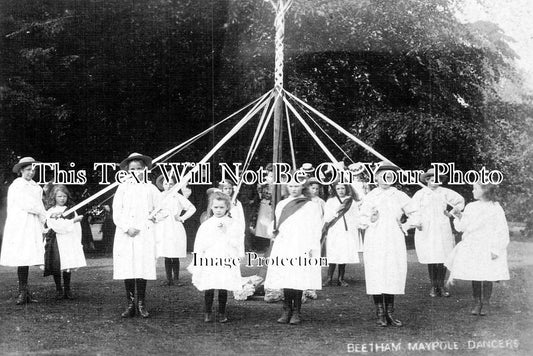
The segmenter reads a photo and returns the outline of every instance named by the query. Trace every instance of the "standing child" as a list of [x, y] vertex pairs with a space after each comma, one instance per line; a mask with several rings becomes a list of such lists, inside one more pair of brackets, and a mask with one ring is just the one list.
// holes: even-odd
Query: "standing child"
[[228, 320], [226, 313], [226, 306], [228, 295], [228, 290], [242, 290], [242, 280], [240, 270], [239, 254], [242, 245], [241, 232], [241, 227], [230, 215], [231, 202], [229, 196], [219, 191], [213, 191], [209, 196], [209, 209], [213, 215], [202, 223], [197, 233], [194, 246], [193, 261], [188, 268], [192, 275], [192, 284], [200, 291], [204, 291], [205, 312], [204, 317], [204, 322], [213, 322], [212, 308], [215, 290], [218, 290], [218, 321], [225, 324]]
[[[47, 219], [46, 223], [48, 227], [55, 232], [55, 237], [59, 254], [59, 269], [51, 271], [56, 285], [56, 299], [73, 299], [70, 288], [71, 276], [71, 270], [86, 266], [86, 262], [81, 241], [82, 236], [80, 222], [84, 216], [79, 216], [74, 212], [71, 217], [67, 217], [61, 216], [67, 207], [72, 205], [71, 196], [69, 191], [65, 185], [54, 185], [48, 194], [47, 201], [49, 208], [46, 212]], [[63, 287], [61, 281], [61, 270], [63, 277]], [[52, 261], [46, 261], [47, 264]]]
[[400, 168], [387, 162], [382, 162], [376, 171], [377, 187], [371, 191], [364, 197], [361, 207], [361, 227], [366, 229], [364, 244], [364, 261], [366, 288], [367, 294], [372, 295], [376, 307], [377, 321], [378, 325], [382, 327], [393, 326], [399, 327], [404, 324], [393, 316], [395, 294], [404, 294], [407, 274], [407, 254], [405, 236], [400, 225], [400, 220], [404, 213], [410, 212], [407, 207], [410, 199], [406, 194], [398, 190], [391, 184], [394, 173]]
[[[272, 261], [306, 260], [312, 258], [320, 259], [321, 214], [320, 207], [302, 194], [304, 185], [296, 181], [292, 181], [287, 184], [289, 197], [279, 202], [275, 210], [275, 224], [272, 236], [274, 240], [270, 257]], [[276, 262], [269, 265], [265, 282], [265, 289], [283, 289], [284, 303], [282, 315], [276, 322], [281, 323], [288, 323], [296, 325], [301, 323], [301, 308], [303, 291], [310, 289], [317, 290], [321, 289], [321, 270], [320, 265], [313, 264]]]
[[325, 218], [327, 231], [326, 250], [326, 254], [328, 262], [328, 278], [323, 286], [329, 286], [333, 285], [333, 277], [336, 266], [338, 263], [338, 276], [336, 284], [343, 287], [347, 287], [348, 283], [344, 280], [346, 264], [351, 263], [360, 263], [358, 254], [359, 250], [358, 209], [356, 199], [353, 195], [351, 187], [347, 184], [334, 183], [332, 187], [333, 191], [333, 197], [327, 200], [325, 207]]
[[[455, 244], [455, 239], [451, 229], [449, 214], [447, 210], [448, 204], [461, 211], [464, 207], [464, 199], [461, 195], [450, 189], [441, 187], [441, 183], [436, 183], [434, 168], [421, 175], [421, 182], [427, 183], [427, 188], [423, 188], [416, 192], [413, 197], [411, 203], [417, 212], [415, 215], [415, 222], [418, 226], [415, 232], [415, 247], [419, 262], [428, 265], [428, 269], [431, 286], [429, 297], [435, 297], [440, 296], [449, 297], [450, 293], [444, 287], [444, 281], [446, 273], [446, 269], [444, 263], [451, 252]], [[438, 178], [440, 182], [447, 177], [443, 176]]]
[[238, 225], [241, 232], [241, 242], [239, 245], [240, 250], [239, 253], [239, 257], [244, 257], [245, 253], [244, 246], [245, 232], [246, 226], [244, 212], [243, 207], [240, 201], [235, 198], [233, 202], [233, 200], [235, 183], [228, 179], [227, 179], [220, 182], [218, 188], [225, 194], [229, 196], [232, 201], [231, 210], [231, 215], [232, 217]]
[[457, 208], [452, 212], [455, 217], [454, 224], [456, 229], [463, 232], [462, 241], [457, 244], [447, 260], [446, 265], [450, 271], [449, 283], [452, 284], [454, 279], [471, 280], [475, 305], [470, 314], [475, 315], [487, 315], [489, 303], [492, 292], [493, 281], [510, 280], [509, 271], [507, 261], [507, 248], [509, 241], [509, 231], [504, 211], [496, 199], [496, 193], [497, 186], [492, 184], [473, 184], [473, 196], [477, 201], [468, 204], [462, 214]]
[[167, 182], [162, 175], [157, 178], [156, 183], [157, 187], [163, 190], [161, 198], [162, 200], [162, 208], [156, 216], [158, 222], [155, 226], [156, 246], [156, 257], [164, 257], [166, 275], [167, 281], [164, 283], [169, 286], [173, 285], [175, 279], [176, 285], [181, 286], [179, 280], [180, 262], [179, 258], [184, 258], [187, 254], [187, 238], [185, 229], [183, 223], [196, 212], [195, 206], [186, 198], [177, 192], [169, 193], [170, 189], [176, 184], [176, 180], [173, 175]]
[[[138, 153], [133, 153], [120, 163], [121, 169], [129, 171], [131, 175], [135, 174], [136, 178], [132, 178], [119, 185], [114, 197], [112, 211], [116, 229], [113, 250], [113, 278], [124, 280], [127, 299], [127, 308], [122, 314], [122, 318], [134, 317], [137, 309], [141, 317], [149, 318], [145, 302], [147, 280], [156, 280], [156, 272], [155, 240], [153, 225], [149, 219], [151, 212], [158, 206], [160, 199], [160, 193], [155, 186], [146, 179], [146, 171], [152, 167], [152, 158]], [[137, 307], [135, 303], [135, 291], [137, 291]]]
[[43, 225], [46, 219], [45, 211], [42, 199], [43, 189], [32, 179], [35, 173], [32, 163], [39, 163], [30, 157], [23, 157], [13, 168], [12, 172], [20, 175], [9, 187], [7, 195], [7, 213], [0, 256], [0, 265], [17, 267], [17, 271], [19, 287], [19, 294], [16, 300], [17, 305], [35, 301], [28, 289], [29, 266], [44, 264], [44, 245], [42, 241]]

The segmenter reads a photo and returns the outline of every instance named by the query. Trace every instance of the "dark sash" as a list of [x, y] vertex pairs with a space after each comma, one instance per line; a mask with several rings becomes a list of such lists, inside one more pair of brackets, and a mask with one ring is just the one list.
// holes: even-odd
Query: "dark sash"
[[343, 219], [346, 231], [348, 229], [345, 217], [344, 216], [349, 210], [350, 209], [353, 202], [353, 198], [352, 197], [348, 197], [344, 202], [342, 202], [337, 211], [335, 217], [332, 221], [329, 222], [324, 224], [322, 231], [322, 236], [321, 241], [324, 241], [325, 238], [330, 227], [331, 227], [342, 217]]
[[274, 236], [278, 234], [281, 224], [288, 218], [296, 212], [308, 202], [311, 200], [305, 197], [299, 197], [301, 198], [296, 198], [286, 204], [283, 208], [281, 212], [280, 217], [275, 225]]
[[60, 273], [60, 258], [57, 241], [56, 234], [54, 230], [50, 229], [45, 235], [45, 263], [44, 276], [52, 275]]

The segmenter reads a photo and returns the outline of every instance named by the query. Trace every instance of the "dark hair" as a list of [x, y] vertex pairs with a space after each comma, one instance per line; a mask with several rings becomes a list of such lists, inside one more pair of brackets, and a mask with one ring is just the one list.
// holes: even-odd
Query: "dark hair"
[[344, 183], [340, 183], [337, 181], [332, 183], [330, 192], [330, 196], [333, 197], [338, 197], [336, 190], [337, 185], [342, 185], [345, 187], [346, 193], [347, 196], [351, 196], [354, 200], [359, 200], [357, 194], [354, 190], [350, 184]]
[[480, 187], [483, 193], [483, 197], [487, 200], [492, 202], [496, 202], [498, 199], [498, 185], [492, 184], [491, 183], [485, 184], [477, 183]]

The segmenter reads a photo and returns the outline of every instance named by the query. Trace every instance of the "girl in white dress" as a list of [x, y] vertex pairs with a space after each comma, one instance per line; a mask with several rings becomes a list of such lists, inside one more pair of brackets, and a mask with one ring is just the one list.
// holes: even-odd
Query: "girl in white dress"
[[507, 258], [507, 248], [509, 241], [509, 231], [504, 211], [496, 199], [495, 193], [497, 186], [490, 184], [473, 184], [473, 196], [477, 201], [467, 204], [463, 213], [458, 209], [452, 211], [455, 218], [454, 225], [457, 230], [463, 232], [462, 241], [457, 244], [446, 262], [446, 266], [450, 271], [449, 284], [453, 284], [453, 279], [472, 280], [473, 296], [475, 300], [475, 305], [471, 312], [474, 315], [487, 315], [489, 303], [492, 292], [493, 281], [510, 280]]
[[165, 284], [169, 286], [173, 285], [175, 281], [178, 286], [182, 285], [179, 281], [180, 262], [179, 258], [184, 258], [187, 254], [187, 238], [185, 229], [183, 223], [196, 212], [195, 206], [185, 197], [177, 192], [172, 193], [169, 197], [169, 191], [176, 183], [175, 177], [171, 176], [169, 181], [165, 180], [163, 174], [155, 181], [158, 188], [163, 190], [161, 197], [162, 201], [162, 209], [156, 216], [157, 224], [155, 225], [156, 247], [156, 257], [164, 257], [165, 270], [167, 279]]
[[[274, 241], [270, 257], [271, 261], [294, 260], [313, 258], [320, 259], [320, 242], [322, 223], [320, 207], [302, 194], [304, 186], [297, 182], [289, 182], [287, 186], [289, 197], [279, 202], [275, 211], [276, 217], [273, 237]], [[300, 324], [301, 320], [301, 308], [303, 291], [308, 289], [317, 290], [321, 289], [321, 265], [309, 265], [296, 263], [292, 265], [285, 263], [272, 263], [268, 268], [265, 283], [265, 289], [283, 289], [284, 297], [284, 303], [282, 315], [276, 322], [281, 323], [289, 323], [293, 325]]]
[[[120, 164], [121, 169], [126, 170], [135, 175], [140, 182], [132, 178], [119, 185], [113, 200], [113, 218], [116, 228], [113, 250], [113, 278], [124, 280], [128, 304], [126, 309], [121, 316], [125, 318], [134, 317], [137, 309], [140, 316], [144, 318], [149, 317], [145, 302], [145, 296], [147, 280], [156, 280], [156, 267], [155, 240], [153, 224], [149, 219], [151, 213], [159, 204], [161, 194], [153, 184], [143, 179], [145, 169], [150, 169], [152, 164], [151, 158], [134, 152]], [[135, 303], [135, 291], [137, 291], [137, 307]]]
[[228, 195], [218, 191], [213, 191], [209, 196], [209, 209], [213, 215], [202, 223], [197, 233], [194, 246], [193, 259], [188, 269], [192, 274], [192, 284], [200, 291], [204, 291], [205, 312], [204, 317], [205, 323], [214, 321], [212, 310], [215, 290], [218, 290], [218, 319], [220, 323], [225, 323], [229, 320], [226, 315], [226, 306], [228, 295], [228, 290], [242, 290], [242, 279], [240, 271], [239, 253], [242, 247], [241, 226], [229, 215], [231, 203]]
[[[49, 208], [46, 213], [47, 218], [46, 222], [47, 226], [55, 232], [59, 257], [60, 271], [54, 271], [53, 276], [56, 287], [56, 299], [73, 299], [70, 288], [71, 276], [71, 270], [86, 266], [86, 262], [81, 241], [81, 227], [80, 222], [84, 216], [79, 216], [74, 212], [71, 217], [66, 217], [62, 216], [63, 212], [71, 205], [71, 196], [69, 191], [65, 185], [54, 185], [48, 194], [47, 201]], [[61, 270], [63, 277], [63, 287], [61, 281]]]
[[[441, 187], [441, 183], [436, 183], [435, 173], [434, 169], [429, 169], [426, 173], [422, 174], [420, 180], [427, 183], [427, 187], [421, 189], [414, 194], [411, 203], [417, 212], [413, 218], [413, 223], [417, 224], [417, 228], [415, 232], [415, 247], [419, 262], [428, 265], [428, 269], [431, 286], [430, 297], [435, 297], [440, 296], [449, 297], [450, 293], [445, 289], [444, 284], [446, 269], [444, 265], [455, 244], [455, 238], [452, 232], [448, 210], [448, 205], [461, 211], [464, 207], [464, 199], [461, 195], [450, 189]], [[439, 182], [446, 178], [444, 176], [439, 178]]]
[[367, 194], [363, 199], [361, 207], [361, 227], [366, 229], [364, 244], [364, 257], [365, 277], [367, 294], [372, 295], [376, 306], [377, 322], [379, 326], [385, 327], [389, 325], [400, 327], [404, 324], [393, 316], [394, 308], [394, 294], [405, 294], [405, 289], [407, 269], [407, 254], [404, 234], [400, 225], [400, 220], [403, 214], [411, 213], [407, 206], [411, 199], [405, 194], [389, 184], [392, 180], [388, 179], [399, 168], [389, 163], [381, 163], [376, 174], [378, 186]]
[[30, 157], [23, 157], [13, 168], [12, 172], [20, 175], [9, 187], [7, 195], [7, 215], [4, 229], [0, 259], [0, 265], [17, 267], [19, 294], [16, 300], [17, 305], [35, 301], [28, 289], [28, 282], [29, 266], [44, 264], [44, 246], [42, 236], [44, 224], [46, 217], [45, 210], [42, 199], [43, 191], [39, 185], [32, 179], [35, 173], [32, 163], [39, 163]]
[[333, 195], [325, 204], [325, 218], [327, 230], [326, 249], [326, 254], [328, 262], [328, 278], [323, 286], [329, 286], [333, 285], [333, 277], [335, 269], [338, 263], [338, 276], [336, 285], [347, 287], [348, 283], [344, 280], [346, 264], [350, 263], [359, 263], [359, 258], [358, 253], [360, 249], [359, 243], [358, 218], [358, 211], [357, 202], [352, 190], [348, 184], [340, 184], [336, 183], [332, 185]]
[[[231, 205], [230, 213], [232, 217], [239, 226], [242, 233], [241, 238], [241, 242], [239, 245], [241, 249], [239, 252], [239, 257], [244, 257], [245, 253], [244, 247], [245, 245], [245, 232], [246, 226], [244, 212], [243, 207], [240, 201], [235, 198]], [[220, 182], [218, 187], [223, 193], [227, 195], [233, 200], [235, 183], [228, 179]]]

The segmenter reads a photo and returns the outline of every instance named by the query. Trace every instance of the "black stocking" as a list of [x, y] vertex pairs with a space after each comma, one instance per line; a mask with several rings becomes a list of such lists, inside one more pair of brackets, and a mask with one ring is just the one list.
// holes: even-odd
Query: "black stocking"
[[17, 269], [18, 280], [19, 284], [19, 291], [25, 290], [27, 288], [28, 282], [29, 270], [29, 266], [19, 266]]
[[72, 272], [63, 271], [63, 275], [64, 289], [67, 291], [71, 290], [70, 289], [71, 273]]
[[219, 290], [218, 291], [218, 297], [219, 313], [224, 314], [226, 310], [226, 306], [228, 297], [228, 293], [227, 290], [221, 289]]
[[338, 267], [338, 279], [340, 280], [344, 280], [346, 265], [347, 264], [339, 264]]
[[165, 257], [164, 261], [166, 276], [167, 280], [170, 281], [172, 280], [172, 259], [170, 258]]
[[135, 280], [137, 291], [137, 296], [139, 301], [144, 301], [146, 292], [147, 280], [143, 279], [137, 279]]
[[174, 274], [174, 278], [176, 281], [179, 280], [180, 265], [180, 261], [179, 258], [173, 258], [172, 261], [172, 269]]
[[56, 286], [56, 290], [58, 291], [62, 291], [61, 277], [61, 273], [59, 272], [53, 274], [53, 278]]
[[211, 313], [212, 309], [213, 302], [214, 298], [214, 290], [215, 289], [205, 290], [204, 294], [205, 312], [207, 313]]

